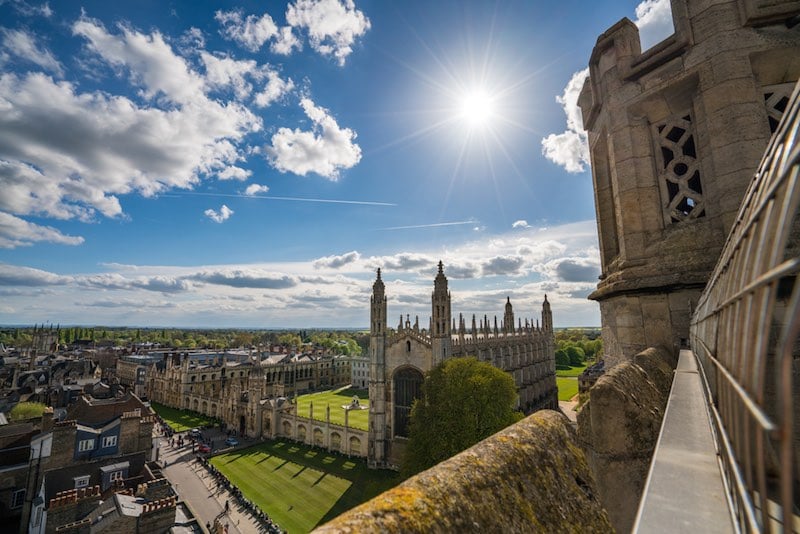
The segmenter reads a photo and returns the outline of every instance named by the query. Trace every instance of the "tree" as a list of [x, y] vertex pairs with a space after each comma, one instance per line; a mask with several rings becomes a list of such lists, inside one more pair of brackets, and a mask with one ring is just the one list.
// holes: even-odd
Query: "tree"
[[40, 418], [46, 408], [45, 404], [34, 402], [19, 402], [9, 413], [9, 419], [14, 422], [27, 420], [35, 418]]
[[570, 366], [570, 359], [568, 355], [565, 350], [561, 349], [555, 351], [555, 361], [558, 366]]
[[470, 357], [448, 359], [430, 371], [422, 385], [422, 397], [414, 402], [410, 415], [409, 440], [402, 471], [409, 476], [428, 468], [460, 452], [522, 418], [522, 414], [513, 410], [518, 399], [514, 379], [507, 373], [487, 363]]
[[584, 350], [579, 347], [574, 345], [566, 347], [565, 351], [569, 358], [569, 365], [574, 367], [581, 366], [585, 358]]

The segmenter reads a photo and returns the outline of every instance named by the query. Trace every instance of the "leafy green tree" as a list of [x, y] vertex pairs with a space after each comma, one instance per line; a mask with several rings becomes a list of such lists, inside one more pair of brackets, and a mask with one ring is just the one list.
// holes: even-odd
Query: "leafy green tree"
[[19, 402], [9, 413], [9, 419], [12, 421], [22, 421], [39, 417], [41, 417], [46, 407], [45, 404], [34, 402]]
[[555, 361], [558, 366], [565, 366], [565, 367], [570, 365], [570, 359], [568, 355], [564, 349], [560, 349], [555, 351]]
[[302, 339], [299, 335], [292, 333], [285, 333], [278, 336], [278, 343], [285, 346], [290, 347], [294, 347], [299, 348], [302, 344]]
[[585, 358], [585, 354], [582, 348], [575, 345], [566, 347], [565, 351], [569, 359], [569, 365], [574, 367], [581, 366]]
[[448, 359], [429, 372], [422, 386], [422, 397], [414, 402], [410, 415], [409, 442], [402, 468], [405, 475], [410, 476], [428, 468], [460, 452], [522, 418], [522, 414], [513, 410], [518, 399], [514, 379], [507, 373], [487, 363], [469, 357]]

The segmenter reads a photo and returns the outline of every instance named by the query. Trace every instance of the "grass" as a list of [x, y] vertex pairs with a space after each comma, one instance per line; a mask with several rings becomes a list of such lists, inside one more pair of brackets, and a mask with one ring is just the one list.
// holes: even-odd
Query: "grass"
[[594, 362], [589, 362], [577, 367], [573, 367], [569, 370], [556, 370], [556, 377], [577, 377], [585, 370], [587, 366], [592, 364]]
[[557, 377], [558, 397], [560, 401], [568, 401], [578, 394], [578, 380], [574, 377]]
[[391, 471], [369, 470], [363, 460], [353, 459], [282, 440], [276, 440], [213, 457], [209, 461], [221, 471], [284, 530], [293, 533], [306, 532], [394, 486], [401, 481], [399, 474]]
[[180, 410], [162, 405], [155, 402], [151, 402], [151, 406], [156, 413], [176, 432], [182, 432], [197, 427], [211, 426], [217, 423], [213, 420], [208, 418], [200, 414], [184, 410]]
[[346, 387], [335, 390], [301, 395], [297, 400], [297, 416], [308, 417], [310, 405], [313, 401], [315, 420], [326, 421], [326, 408], [330, 405], [330, 419], [333, 424], [344, 425], [345, 411], [341, 406], [350, 404], [354, 396], [358, 396], [361, 405], [367, 409], [355, 410], [350, 410], [348, 423], [350, 427], [364, 430], [368, 430], [368, 411], [369, 403], [367, 390]]

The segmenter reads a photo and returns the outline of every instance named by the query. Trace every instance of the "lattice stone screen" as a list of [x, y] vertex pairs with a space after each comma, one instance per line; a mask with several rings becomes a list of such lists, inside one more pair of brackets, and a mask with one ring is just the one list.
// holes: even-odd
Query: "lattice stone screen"
[[694, 137], [692, 119], [689, 112], [673, 118], [666, 122], [655, 125], [654, 131], [658, 148], [656, 152], [659, 166], [659, 179], [661, 187], [665, 220], [668, 224], [696, 219], [705, 215], [703, 193]]

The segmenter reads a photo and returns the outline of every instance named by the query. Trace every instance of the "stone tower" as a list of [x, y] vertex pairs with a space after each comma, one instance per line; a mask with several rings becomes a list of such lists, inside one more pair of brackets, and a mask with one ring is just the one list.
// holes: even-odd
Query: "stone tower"
[[514, 333], [515, 329], [514, 324], [514, 316], [512, 304], [510, 302], [510, 297], [507, 297], [507, 301], [505, 305], [505, 311], [503, 323], [503, 329], [504, 333]]
[[675, 34], [642, 53], [637, 26], [624, 18], [599, 37], [589, 60], [590, 75], [578, 99], [589, 140], [602, 268], [599, 285], [589, 298], [599, 301], [607, 368], [649, 347], [661, 346], [671, 351], [687, 341], [690, 313], [714, 267], [744, 195], [800, 72], [800, 34], [796, 25], [800, 2], [749, 0], [671, 1]]
[[438, 264], [438, 272], [434, 282], [434, 290], [432, 294], [431, 339], [434, 366], [439, 364], [445, 359], [452, 355], [451, 344], [451, 297], [448, 288], [448, 282], [446, 277], [443, 272], [443, 264], [440, 260]]
[[542, 309], [542, 329], [546, 332], [553, 332], [553, 322], [551, 306], [545, 293]]
[[376, 467], [384, 464], [386, 460], [386, 369], [385, 353], [387, 330], [387, 302], [385, 294], [385, 286], [381, 278], [381, 270], [378, 268], [376, 280], [373, 285], [373, 294], [371, 298], [370, 315], [370, 337], [369, 422], [369, 432], [368, 436], [369, 448], [368, 458], [370, 467]]

